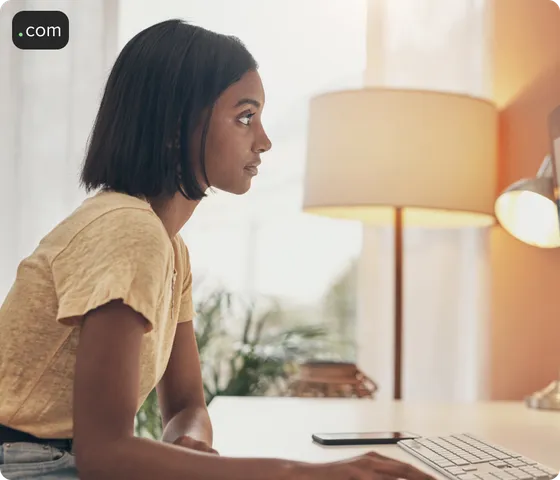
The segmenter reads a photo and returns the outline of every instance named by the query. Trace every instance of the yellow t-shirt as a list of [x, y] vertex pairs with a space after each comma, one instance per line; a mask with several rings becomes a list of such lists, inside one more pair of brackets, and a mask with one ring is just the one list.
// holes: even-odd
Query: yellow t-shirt
[[143, 340], [140, 360], [141, 374], [138, 409], [161, 378], [169, 360], [177, 323], [193, 320], [192, 281], [188, 251], [179, 233], [171, 240], [161, 221], [146, 201], [125, 194], [103, 191], [89, 198], [45, 237], [31, 255], [20, 263], [15, 281], [0, 310], [0, 424], [44, 438], [71, 438], [73, 434], [72, 412], [75, 357], [80, 331], [79, 318], [89, 311], [114, 299], [119, 299], [143, 315], [150, 322]]

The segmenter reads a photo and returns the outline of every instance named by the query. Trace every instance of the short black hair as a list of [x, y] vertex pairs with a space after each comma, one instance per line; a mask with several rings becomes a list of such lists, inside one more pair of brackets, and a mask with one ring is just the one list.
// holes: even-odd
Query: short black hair
[[[90, 138], [79, 182], [88, 192], [100, 188], [148, 198], [174, 195], [178, 190], [188, 199], [199, 200], [206, 195], [196, 177], [195, 162], [199, 162], [205, 182], [209, 185], [205, 165], [205, 144], [213, 107], [220, 94], [247, 73], [258, 68], [257, 62], [238, 38], [216, 33], [177, 18], [152, 25], [134, 36], [121, 51], [109, 75]], [[190, 158], [189, 152], [194, 130], [203, 120], [200, 159]]]

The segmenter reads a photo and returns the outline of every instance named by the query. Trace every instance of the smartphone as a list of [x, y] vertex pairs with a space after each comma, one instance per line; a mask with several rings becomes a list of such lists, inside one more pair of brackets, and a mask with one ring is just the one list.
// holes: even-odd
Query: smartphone
[[395, 444], [402, 440], [419, 438], [420, 436], [409, 432], [397, 431], [392, 432], [378, 432], [334, 433], [322, 433], [312, 434], [312, 439], [316, 442], [322, 445], [364, 445], [387, 444]]

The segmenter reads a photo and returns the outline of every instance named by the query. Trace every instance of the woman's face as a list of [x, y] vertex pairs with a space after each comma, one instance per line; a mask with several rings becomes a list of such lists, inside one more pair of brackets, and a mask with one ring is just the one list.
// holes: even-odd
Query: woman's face
[[[207, 174], [210, 186], [234, 194], [244, 194], [249, 190], [252, 178], [258, 174], [258, 167], [261, 162], [260, 155], [271, 148], [271, 143], [261, 123], [261, 116], [264, 105], [264, 91], [260, 76], [257, 71], [250, 71], [223, 92], [216, 102], [212, 113], [206, 141], [205, 162]], [[199, 152], [195, 152], [195, 158], [199, 158]], [[196, 141], [194, 145], [200, 145], [200, 141]]]

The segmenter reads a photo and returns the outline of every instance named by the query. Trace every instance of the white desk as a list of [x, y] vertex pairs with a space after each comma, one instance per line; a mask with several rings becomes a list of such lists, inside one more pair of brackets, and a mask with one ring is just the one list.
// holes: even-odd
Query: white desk
[[215, 448], [223, 455], [237, 457], [276, 457], [311, 462], [325, 462], [339, 460], [373, 450], [384, 455], [410, 463], [434, 475], [433, 471], [397, 446], [361, 447], [323, 447], [312, 442], [311, 434], [318, 432], [337, 432], [405, 430], [425, 436], [464, 433], [470, 433], [490, 442], [496, 443], [555, 469], [560, 470], [560, 412], [548, 412], [528, 409], [521, 403], [499, 402], [468, 404], [414, 404], [352, 399], [315, 399], [236, 397], [217, 397], [210, 405], [209, 410], [214, 429]]

